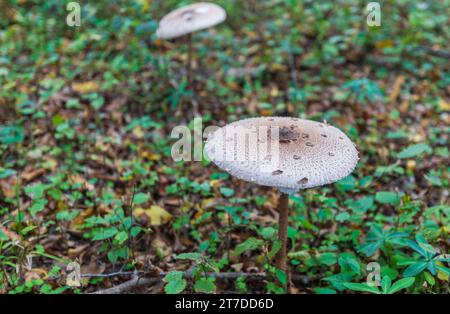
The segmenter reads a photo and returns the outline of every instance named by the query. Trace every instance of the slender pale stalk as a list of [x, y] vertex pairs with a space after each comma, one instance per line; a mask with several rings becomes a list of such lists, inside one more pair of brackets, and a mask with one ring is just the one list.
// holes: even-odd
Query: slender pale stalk
[[[191, 85], [192, 77], [192, 64], [193, 54], [192, 37], [192, 33], [190, 33], [186, 35], [187, 46], [187, 50], [186, 71], [186, 79], [187, 87], [186, 85], [187, 90], [189, 90], [193, 91], [192, 84]], [[185, 108], [184, 99], [178, 108], [175, 114], [177, 117], [181, 115], [182, 115], [184, 110], [188, 110]], [[193, 104], [194, 109], [194, 113], [197, 113], [197, 109], [194, 101], [191, 101], [195, 104]], [[193, 114], [196, 115], [198, 114]]]
[[192, 35], [190, 32], [187, 36], [188, 44], [187, 42], [188, 47], [187, 66], [187, 75], [186, 79], [187, 79], [188, 88], [192, 87], [191, 86], [191, 82], [192, 78], [191, 79], [192, 71], [192, 56], [193, 52], [192, 41]]
[[287, 248], [287, 238], [288, 216], [289, 210], [288, 206], [289, 194], [281, 193], [278, 201], [279, 221], [278, 239], [280, 240], [281, 244], [281, 248], [277, 254], [275, 266], [279, 269], [284, 271], [286, 274], [287, 266], [286, 262]]

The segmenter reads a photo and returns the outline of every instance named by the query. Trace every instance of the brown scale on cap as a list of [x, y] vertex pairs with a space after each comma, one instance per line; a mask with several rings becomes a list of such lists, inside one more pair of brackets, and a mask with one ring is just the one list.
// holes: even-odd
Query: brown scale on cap
[[298, 133], [293, 131], [293, 129], [292, 127], [288, 128], [286, 127], [283, 127], [279, 128], [279, 134], [278, 132], [279, 142], [282, 143], [289, 143], [292, 141], [296, 141], [298, 138]]
[[299, 184], [303, 185], [307, 183], [308, 183], [308, 179], [305, 177], [298, 181]]

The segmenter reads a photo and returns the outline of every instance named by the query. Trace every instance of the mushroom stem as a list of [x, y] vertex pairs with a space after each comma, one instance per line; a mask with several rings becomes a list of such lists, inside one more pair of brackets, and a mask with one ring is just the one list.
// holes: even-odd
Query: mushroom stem
[[277, 255], [275, 266], [286, 273], [287, 267], [286, 261], [287, 249], [287, 238], [288, 216], [289, 210], [288, 206], [289, 194], [283, 193], [281, 192], [278, 202], [279, 222], [278, 237], [281, 242], [281, 248]]
[[188, 44], [187, 42], [188, 47], [187, 66], [187, 78], [186, 76], [188, 88], [190, 88], [191, 82], [192, 61], [193, 48], [192, 45], [192, 35], [190, 32], [187, 36], [187, 38]]
[[191, 102], [192, 104], [194, 117], [198, 116], [199, 114], [199, 106], [195, 96], [192, 76], [192, 71], [193, 49], [193, 45], [192, 34], [190, 33], [186, 36], [188, 36], [188, 48], [187, 69], [187, 76], [186, 74], [187, 88], [189, 90], [191, 90], [192, 94]]

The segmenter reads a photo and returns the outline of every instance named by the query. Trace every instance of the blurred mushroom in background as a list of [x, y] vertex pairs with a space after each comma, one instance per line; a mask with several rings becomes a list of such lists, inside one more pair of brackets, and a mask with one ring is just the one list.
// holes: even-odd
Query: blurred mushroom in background
[[226, 17], [226, 13], [224, 9], [216, 4], [204, 2], [199, 2], [179, 8], [171, 12], [162, 18], [156, 33], [157, 37], [163, 39], [172, 39], [187, 35], [188, 54], [186, 79], [189, 88], [190, 87], [192, 78], [192, 56], [193, 52], [192, 43], [192, 33], [201, 30], [212, 27], [225, 21]]

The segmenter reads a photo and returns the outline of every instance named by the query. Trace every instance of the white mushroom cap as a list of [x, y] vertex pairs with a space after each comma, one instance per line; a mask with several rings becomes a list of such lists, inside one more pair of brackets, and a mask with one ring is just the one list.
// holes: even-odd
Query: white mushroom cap
[[359, 158], [355, 146], [347, 136], [337, 128], [327, 124], [303, 119], [287, 117], [263, 117], [245, 119], [231, 123], [217, 130], [208, 137], [205, 147], [206, 154], [215, 164], [237, 178], [262, 185], [275, 187], [286, 193], [293, 193], [302, 189], [329, 184], [347, 176], [353, 171]]
[[226, 13], [224, 9], [216, 4], [204, 2], [199, 2], [176, 9], [163, 17], [159, 24], [156, 34], [158, 38], [167, 39], [175, 38], [190, 33], [217, 25], [226, 19]]

